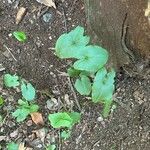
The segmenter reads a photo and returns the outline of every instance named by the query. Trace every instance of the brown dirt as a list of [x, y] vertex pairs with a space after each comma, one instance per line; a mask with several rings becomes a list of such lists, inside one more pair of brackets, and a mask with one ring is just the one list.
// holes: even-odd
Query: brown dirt
[[[27, 8], [27, 13], [19, 25], [15, 25], [15, 19], [18, 8], [14, 8], [15, 3], [10, 3], [6, 0], [4, 0], [0, 2], [0, 62], [6, 69], [6, 71], [0, 72], [0, 78], [6, 72], [17, 74], [34, 84], [40, 93], [47, 90], [50, 94], [58, 100], [62, 101], [56, 111], [65, 107], [70, 110], [70, 106], [64, 100], [65, 95], [68, 94], [71, 102], [73, 102], [73, 110], [78, 111], [78, 107], [76, 105], [67, 77], [61, 76], [59, 71], [65, 72], [70, 62], [65, 60], [58, 59], [50, 48], [54, 46], [58, 37], [67, 30], [69, 31], [76, 26], [79, 25], [86, 27], [85, 20], [86, 20], [83, 1], [77, 0], [75, 5], [72, 0], [65, 0], [62, 4], [60, 0], [56, 0], [57, 9], [49, 8], [48, 12], [52, 13], [52, 21], [46, 24], [41, 17], [37, 17], [41, 5], [33, 0], [27, 1], [20, 1], [19, 7], [23, 6]], [[150, 150], [150, 113], [149, 96], [150, 80], [136, 77], [130, 77], [120, 70], [117, 77], [115, 97], [116, 99], [115, 105], [118, 107], [110, 114], [109, 118], [103, 120], [100, 117], [100, 113], [103, 108], [99, 105], [95, 105], [83, 97], [77, 96], [82, 108], [82, 118], [81, 123], [77, 124], [73, 129], [71, 139], [64, 141], [59, 138], [59, 130], [55, 130], [51, 128], [46, 117], [49, 113], [54, 112], [47, 109], [46, 105], [46, 101], [49, 97], [42, 94], [38, 94], [38, 98], [37, 102], [41, 108], [40, 110], [43, 114], [45, 123], [44, 128], [48, 129], [46, 137], [45, 144], [49, 143], [49, 137], [54, 137], [56, 142], [55, 143], [58, 149], [67, 150], [134, 150]], [[38, 150], [35, 144], [40, 143], [36, 137], [32, 137], [34, 130], [38, 130], [42, 128], [33, 124], [29, 117], [25, 122], [19, 124], [13, 119], [11, 115], [8, 115], [0, 130], [0, 136], [6, 136], [5, 140], [0, 140], [0, 144], [3, 150], [5, 149], [7, 143], [11, 141], [24, 142], [26, 145]], [[4, 95], [5, 99], [5, 106], [1, 108], [0, 114], [4, 116], [15, 110], [16, 106], [17, 92], [3, 88], [2, 87], [2, 82], [0, 79], [0, 94]], [[28, 38], [27, 42], [23, 43], [19, 43], [9, 34], [17, 30], [22, 30], [27, 34]], [[17, 61], [14, 60], [11, 55], [5, 57], [3, 52], [7, 52], [7, 46], [13, 54]], [[17, 130], [18, 134], [16, 137], [11, 137], [13, 132]]]

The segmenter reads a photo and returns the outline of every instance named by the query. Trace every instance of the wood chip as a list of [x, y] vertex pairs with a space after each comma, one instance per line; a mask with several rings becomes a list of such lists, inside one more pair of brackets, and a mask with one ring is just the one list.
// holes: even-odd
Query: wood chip
[[22, 7], [20, 7], [17, 13], [16, 18], [16, 24], [19, 24], [25, 15], [27, 10], [26, 8]]
[[49, 7], [54, 7], [56, 10], [56, 6], [54, 2], [52, 1], [54, 0], [36, 0], [36, 1]]

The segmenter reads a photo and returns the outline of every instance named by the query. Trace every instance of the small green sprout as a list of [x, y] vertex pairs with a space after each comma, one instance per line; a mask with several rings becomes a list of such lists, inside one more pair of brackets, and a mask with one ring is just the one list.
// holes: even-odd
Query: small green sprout
[[18, 41], [22, 42], [26, 42], [25, 41], [27, 38], [25, 32], [19, 31], [15, 31], [14, 33], [13, 31], [13, 35]]
[[13, 142], [9, 143], [7, 145], [7, 150], [19, 150], [19, 145]]
[[12, 116], [16, 118], [17, 118], [17, 122], [21, 122], [25, 120], [30, 113], [37, 112], [39, 108], [39, 106], [35, 104], [29, 104], [28, 101], [24, 101], [20, 99], [19, 98], [18, 103], [19, 105], [16, 111], [12, 113]]
[[15, 88], [16, 87], [20, 85], [18, 84], [20, 84], [18, 80], [19, 80], [19, 77], [15, 75], [7, 74], [5, 74], [3, 79], [4, 81], [5, 86], [7, 87], [11, 87]]
[[71, 131], [70, 130], [66, 131], [65, 130], [61, 132], [61, 138], [63, 138], [65, 140], [69, 138], [70, 138], [71, 134]]
[[3, 105], [4, 101], [3, 97], [1, 95], [0, 97], [0, 106]]
[[69, 112], [58, 112], [60, 113], [49, 114], [48, 119], [49, 119], [51, 124], [53, 128], [61, 128], [63, 127], [72, 128], [74, 124], [78, 122], [79, 120], [80, 122], [80, 117], [81, 117], [79, 113], [75, 112], [67, 113]]
[[55, 150], [56, 148], [57, 147], [53, 144], [51, 145], [50, 145], [45, 149], [48, 150]]
[[35, 99], [35, 93], [36, 95], [35, 88], [29, 83], [25, 84], [24, 80], [23, 82], [22, 80], [21, 89], [22, 95], [24, 99], [28, 100], [26, 101], [31, 101]]

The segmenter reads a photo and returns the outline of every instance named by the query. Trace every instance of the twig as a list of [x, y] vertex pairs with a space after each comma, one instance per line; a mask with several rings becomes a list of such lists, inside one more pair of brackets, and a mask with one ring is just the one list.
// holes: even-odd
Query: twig
[[5, 45], [4, 46], [11, 55], [16, 62], [17, 62], [17, 60], [12, 53], [9, 48]]
[[59, 145], [58, 150], [61, 150], [61, 137], [60, 128], [59, 130], [59, 134], [58, 132], [59, 136]]
[[81, 111], [81, 107], [77, 98], [76, 94], [72, 85], [72, 83], [70, 77], [67, 77], [69, 82], [70, 83], [68, 83], [73, 93], [74, 98], [79, 110]]
[[64, 24], [66, 32], [68, 32], [67, 23], [67, 21], [65, 11], [63, 6], [62, 5], [63, 12]]

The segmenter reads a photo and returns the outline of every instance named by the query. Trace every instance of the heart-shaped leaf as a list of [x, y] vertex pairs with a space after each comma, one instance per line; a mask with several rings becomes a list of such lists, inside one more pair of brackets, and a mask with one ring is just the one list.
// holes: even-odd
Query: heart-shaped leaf
[[22, 81], [21, 88], [21, 90], [23, 98], [24, 98], [28, 101], [31, 101], [35, 99], [35, 89], [30, 83], [24, 84], [26, 83]]
[[55, 50], [56, 48], [56, 55], [61, 58], [74, 58], [78, 57], [77, 54], [78, 54], [77, 52], [81, 50], [83, 48], [88, 44], [90, 39], [89, 38], [88, 36], [84, 36], [84, 28], [79, 26], [78, 25], [75, 29], [70, 32], [66, 34], [66, 33], [61, 35], [58, 39], [56, 43]]
[[111, 100], [113, 95], [114, 89], [114, 83], [115, 71], [112, 69], [108, 74], [107, 71], [105, 68], [103, 68], [99, 70], [96, 75], [94, 79], [94, 82], [92, 88], [92, 101], [96, 103], [97, 102], [101, 102], [99, 101], [103, 102]]
[[75, 85], [76, 90], [82, 95], [89, 95], [91, 91], [91, 84], [90, 80], [87, 76], [83, 75], [81, 76], [81, 80], [79, 79], [76, 80]]
[[59, 113], [49, 114], [48, 118], [50, 121], [52, 126], [55, 128], [68, 127], [68, 128], [72, 127], [72, 125], [73, 119], [67, 114], [69, 113], [64, 112], [63, 113]]
[[79, 59], [79, 60], [75, 62], [73, 66], [74, 66], [75, 69], [79, 70], [83, 70], [91, 72], [95, 72], [101, 68], [105, 65], [108, 59], [108, 52], [104, 49], [102, 47], [89, 45], [89, 46], [84, 47], [83, 49], [78, 51], [77, 56], [79, 57], [75, 57], [78, 59]]

